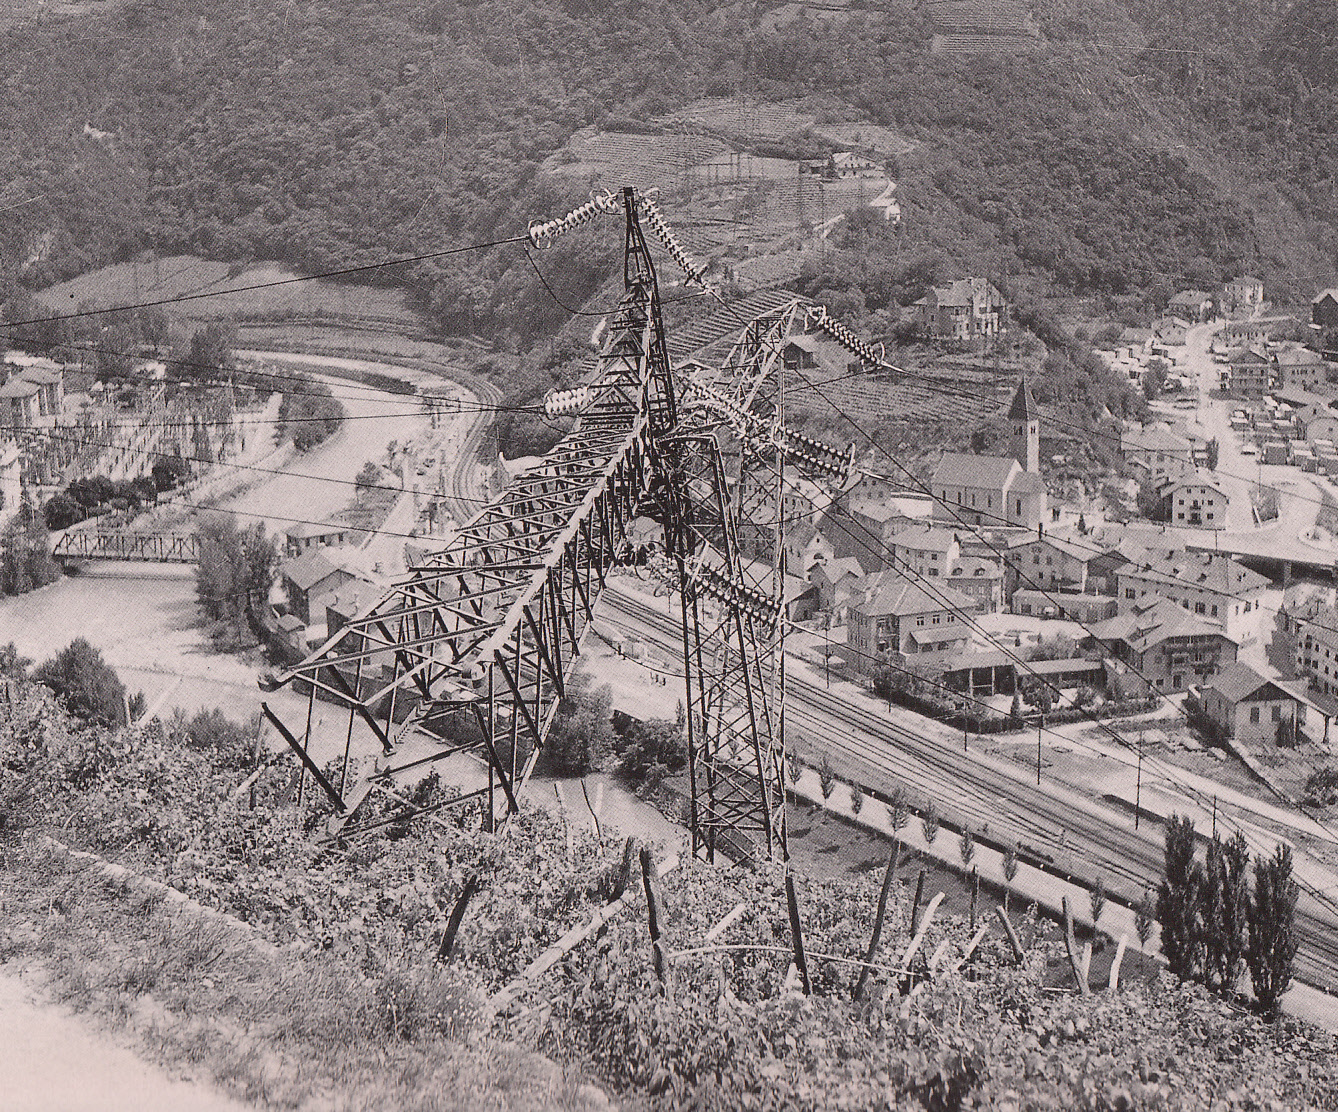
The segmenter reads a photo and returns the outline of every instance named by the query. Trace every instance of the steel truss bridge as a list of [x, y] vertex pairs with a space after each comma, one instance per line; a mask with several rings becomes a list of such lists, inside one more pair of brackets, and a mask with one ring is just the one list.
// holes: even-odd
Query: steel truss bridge
[[53, 555], [56, 559], [73, 560], [93, 559], [177, 563], [197, 563], [199, 559], [198, 538], [193, 534], [174, 534], [111, 532], [73, 529], [65, 533], [53, 548]]
[[[844, 476], [852, 456], [784, 431], [781, 343], [809, 309], [797, 300], [740, 327], [741, 336], [718, 371], [677, 382], [668, 361], [656, 275], [642, 217], [691, 279], [701, 281], [651, 200], [625, 188], [620, 201], [608, 193], [564, 218], [529, 229], [536, 248], [583, 220], [621, 211], [625, 228], [624, 294], [613, 312], [596, 368], [584, 385], [549, 397], [550, 412], [578, 412], [577, 428], [466, 524], [445, 548], [430, 555], [294, 668], [260, 681], [266, 691], [287, 685], [308, 696], [305, 722], [285, 722], [265, 703], [265, 713], [335, 808], [330, 836], [347, 836], [391, 821], [361, 813], [363, 801], [404, 771], [467, 750], [488, 764], [488, 785], [464, 799], [486, 798], [485, 816], [496, 821], [518, 810], [518, 796], [535, 764], [611, 569], [645, 559], [629, 542], [635, 518], [653, 520], [660, 538], [655, 559], [679, 598], [686, 685], [693, 853], [768, 856], [784, 851], [783, 725], [784, 703], [781, 529], [776, 528], [776, 559], [756, 565], [741, 558], [735, 530], [738, 520], [781, 522], [781, 475], [788, 466], [809, 477]], [[316, 696], [346, 709], [343, 771], [336, 786], [311, 756], [312, 713]], [[347, 782], [349, 742], [357, 721], [369, 728], [385, 751], [376, 773]], [[414, 757], [399, 756], [412, 736]]]

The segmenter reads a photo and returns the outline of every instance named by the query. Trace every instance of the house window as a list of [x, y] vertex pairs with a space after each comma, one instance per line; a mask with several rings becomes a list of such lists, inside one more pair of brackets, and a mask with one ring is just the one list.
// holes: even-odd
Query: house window
[[1197, 614], [1205, 614], [1205, 604], [1201, 602], [1197, 602], [1194, 607], [1194, 612]]
[[1281, 705], [1273, 705], [1271, 716], [1273, 722], [1281, 722]]
[[1250, 722], [1253, 724], [1258, 724], [1260, 720], [1260, 708], [1256, 706], [1250, 708]]
[[922, 628], [925, 624], [925, 617], [922, 615], [916, 617], [916, 625]]
[[1137, 599], [1136, 590], [1131, 587], [1125, 589], [1125, 595], [1126, 599]]
[[940, 624], [941, 616], [940, 614], [933, 615], [931, 620], [934, 625]]
[[1215, 604], [1211, 606], [1211, 616], [1215, 617], [1219, 616], [1219, 607]]

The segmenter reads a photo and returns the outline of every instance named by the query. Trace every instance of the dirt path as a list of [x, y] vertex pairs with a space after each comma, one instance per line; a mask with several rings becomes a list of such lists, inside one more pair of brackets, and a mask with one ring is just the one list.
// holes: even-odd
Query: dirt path
[[252, 1106], [237, 1103], [198, 1083], [176, 1079], [163, 1070], [146, 1063], [81, 1018], [45, 1000], [17, 977], [0, 971], [0, 1105], [8, 1112], [244, 1112]]

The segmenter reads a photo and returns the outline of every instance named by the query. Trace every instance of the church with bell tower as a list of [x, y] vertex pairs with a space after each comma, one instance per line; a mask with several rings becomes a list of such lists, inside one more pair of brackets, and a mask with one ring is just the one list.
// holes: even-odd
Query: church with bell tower
[[1017, 389], [1007, 414], [1009, 428], [1007, 456], [989, 456], [949, 452], [944, 454], [931, 478], [934, 520], [947, 524], [955, 522], [985, 527], [1035, 529], [1048, 518], [1048, 495], [1040, 470], [1040, 412], [1024, 376]]

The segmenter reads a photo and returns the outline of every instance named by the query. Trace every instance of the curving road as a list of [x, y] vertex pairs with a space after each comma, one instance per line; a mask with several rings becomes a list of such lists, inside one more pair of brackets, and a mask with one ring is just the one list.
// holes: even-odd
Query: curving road
[[[966, 753], [945, 738], [945, 727], [926, 719], [924, 732], [917, 732], [810, 682], [791, 669], [787, 677], [787, 722], [800, 750], [821, 750], [839, 776], [885, 794], [900, 783], [917, 795], [939, 801], [943, 817], [954, 826], [969, 822], [986, 840], [1007, 846], [1017, 840], [1057, 859], [1053, 868], [1089, 878], [1102, 877], [1113, 895], [1129, 905], [1136, 904], [1148, 882], [1162, 875], [1161, 826], [1151, 821], [1135, 832], [1128, 814], [1096, 803], [1052, 781], [1038, 787], [1033, 776], [1016, 764], [976, 752]], [[1319, 900], [1303, 891], [1298, 907], [1301, 945], [1296, 964], [1298, 978], [1327, 991], [1338, 986], [1338, 903]], [[672, 618], [615, 587], [605, 592], [601, 602], [622, 622], [662, 646], [667, 657], [673, 659], [681, 635]]]

